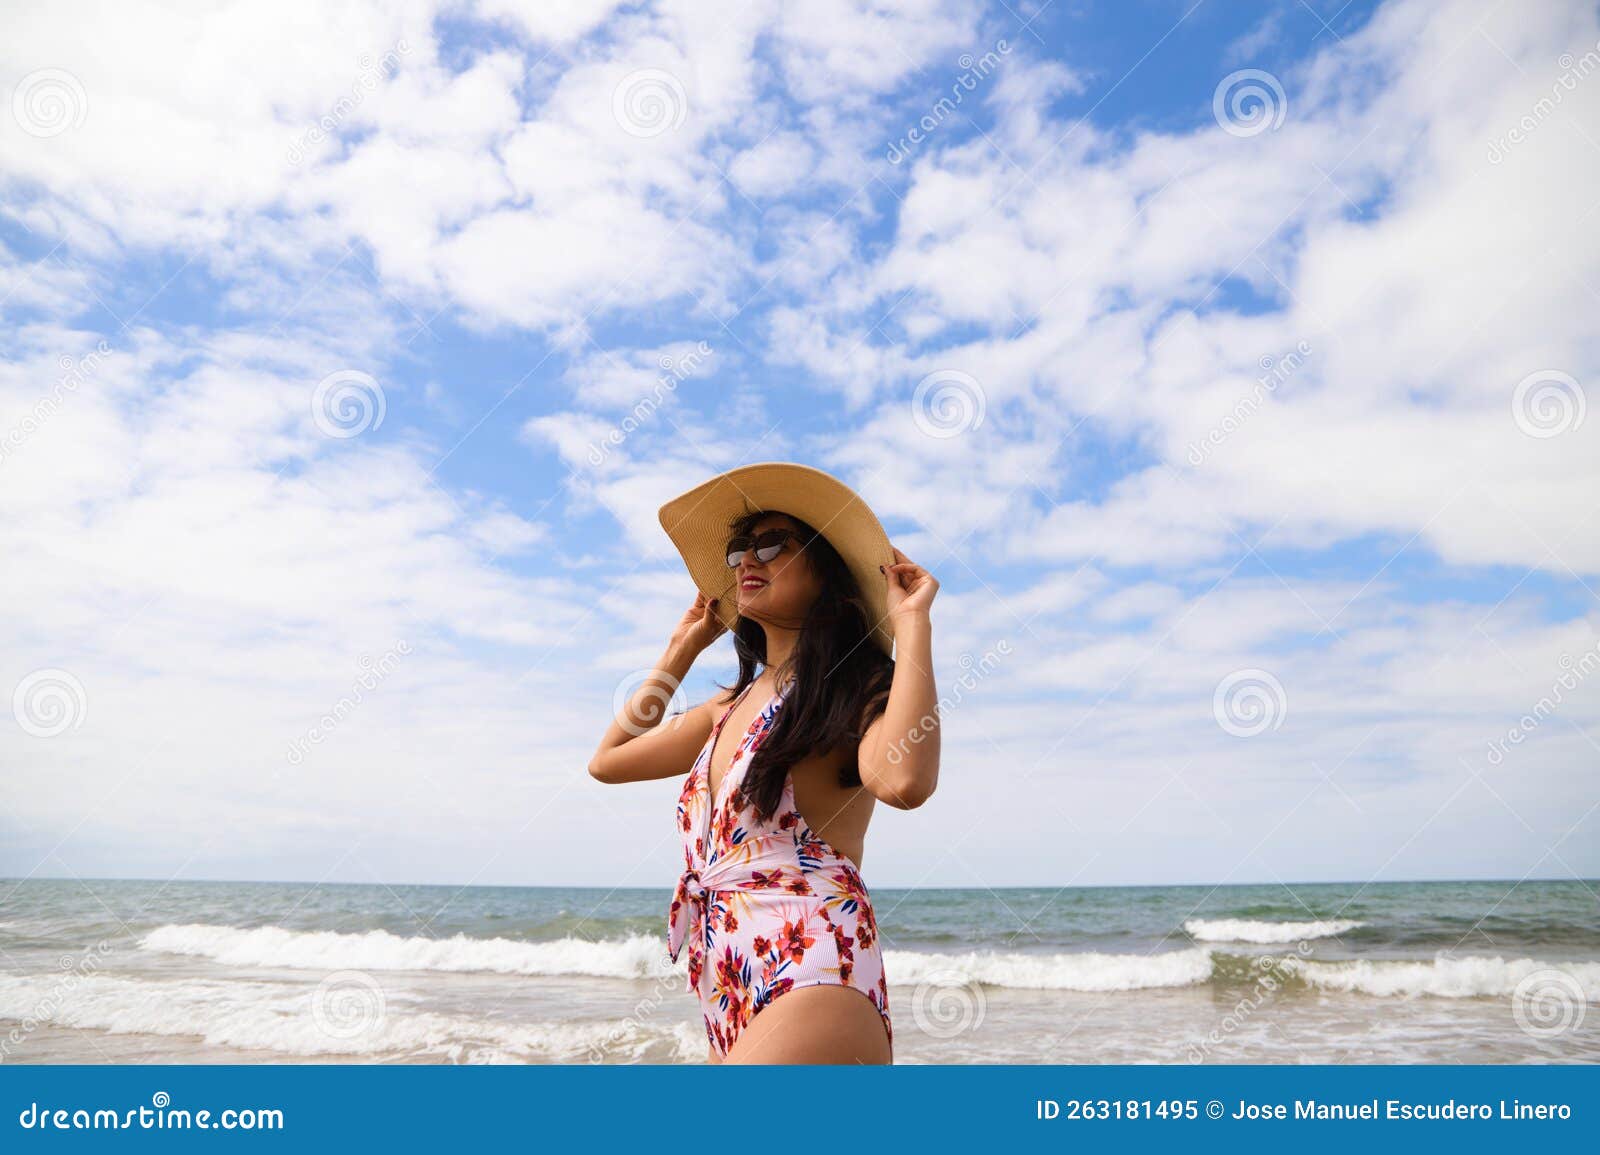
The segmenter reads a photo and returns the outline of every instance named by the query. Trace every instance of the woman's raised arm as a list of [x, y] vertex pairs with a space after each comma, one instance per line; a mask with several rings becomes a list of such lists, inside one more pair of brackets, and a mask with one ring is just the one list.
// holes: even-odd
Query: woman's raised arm
[[710, 732], [723, 695], [663, 720], [664, 710], [699, 654], [726, 629], [715, 615], [715, 603], [699, 593], [670, 638], [668, 646], [653, 671], [630, 696], [619, 714], [613, 717], [587, 769], [597, 781], [612, 783], [651, 780], [687, 774]]

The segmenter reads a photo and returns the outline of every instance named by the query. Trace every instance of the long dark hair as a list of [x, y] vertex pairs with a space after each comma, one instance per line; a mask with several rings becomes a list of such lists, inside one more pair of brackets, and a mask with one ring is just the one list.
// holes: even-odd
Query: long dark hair
[[[845, 746], [849, 755], [839, 772], [839, 785], [847, 788], [861, 785], [857, 749], [863, 732], [885, 709], [895, 663], [875, 644], [860, 590], [846, 563], [826, 538], [808, 524], [780, 510], [761, 510], [738, 515], [729, 525], [729, 538], [748, 533], [764, 517], [783, 516], [795, 524], [803, 550], [822, 585], [802, 624], [785, 673], [794, 678], [772, 728], [759, 743], [740, 790], [764, 823], [777, 809], [790, 768], [804, 758]], [[766, 664], [766, 634], [760, 623], [740, 615], [732, 632], [740, 668], [734, 692], [742, 692]]]

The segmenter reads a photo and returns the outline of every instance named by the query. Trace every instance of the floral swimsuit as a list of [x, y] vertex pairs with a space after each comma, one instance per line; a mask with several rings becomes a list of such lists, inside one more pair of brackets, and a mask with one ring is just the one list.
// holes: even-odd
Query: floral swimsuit
[[788, 688], [778, 691], [754, 720], [729, 764], [715, 800], [709, 798], [709, 762], [721, 728], [751, 687], [747, 687], [719, 718], [684, 785], [677, 804], [677, 824], [684, 841], [685, 865], [669, 908], [669, 954], [675, 962], [684, 943], [688, 942], [688, 990], [698, 995], [709, 1043], [724, 1057], [755, 1014], [784, 992], [821, 983], [851, 987], [865, 995], [881, 1015], [893, 1050], [882, 953], [874, 913], [866, 886], [854, 863], [821, 839], [807, 825], [794, 803], [792, 778], [786, 775], [782, 796], [771, 820], [762, 825], [738, 787], [761, 739], [769, 732]]

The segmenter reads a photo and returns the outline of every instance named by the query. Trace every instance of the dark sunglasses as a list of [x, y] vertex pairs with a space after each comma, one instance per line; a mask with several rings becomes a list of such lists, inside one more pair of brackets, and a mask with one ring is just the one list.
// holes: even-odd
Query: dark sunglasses
[[726, 560], [728, 568], [737, 568], [743, 561], [747, 551], [753, 550], [755, 558], [763, 564], [770, 562], [782, 553], [785, 543], [798, 535], [788, 529], [771, 529], [756, 535], [740, 535], [729, 540]]

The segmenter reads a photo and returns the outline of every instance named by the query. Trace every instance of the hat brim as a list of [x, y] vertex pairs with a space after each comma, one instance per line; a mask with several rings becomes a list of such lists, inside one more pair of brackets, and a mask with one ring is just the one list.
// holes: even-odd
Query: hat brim
[[887, 612], [887, 582], [879, 567], [895, 564], [894, 550], [878, 518], [856, 492], [824, 471], [796, 463], [770, 462], [742, 466], [718, 475], [660, 506], [659, 521], [679, 552], [697, 588], [709, 598], [718, 599], [717, 616], [731, 630], [738, 619], [735, 572], [725, 564], [729, 523], [742, 514], [765, 509], [785, 513], [812, 526], [834, 547], [849, 568], [863, 597], [874, 642], [887, 654], [893, 654], [893, 630]]

